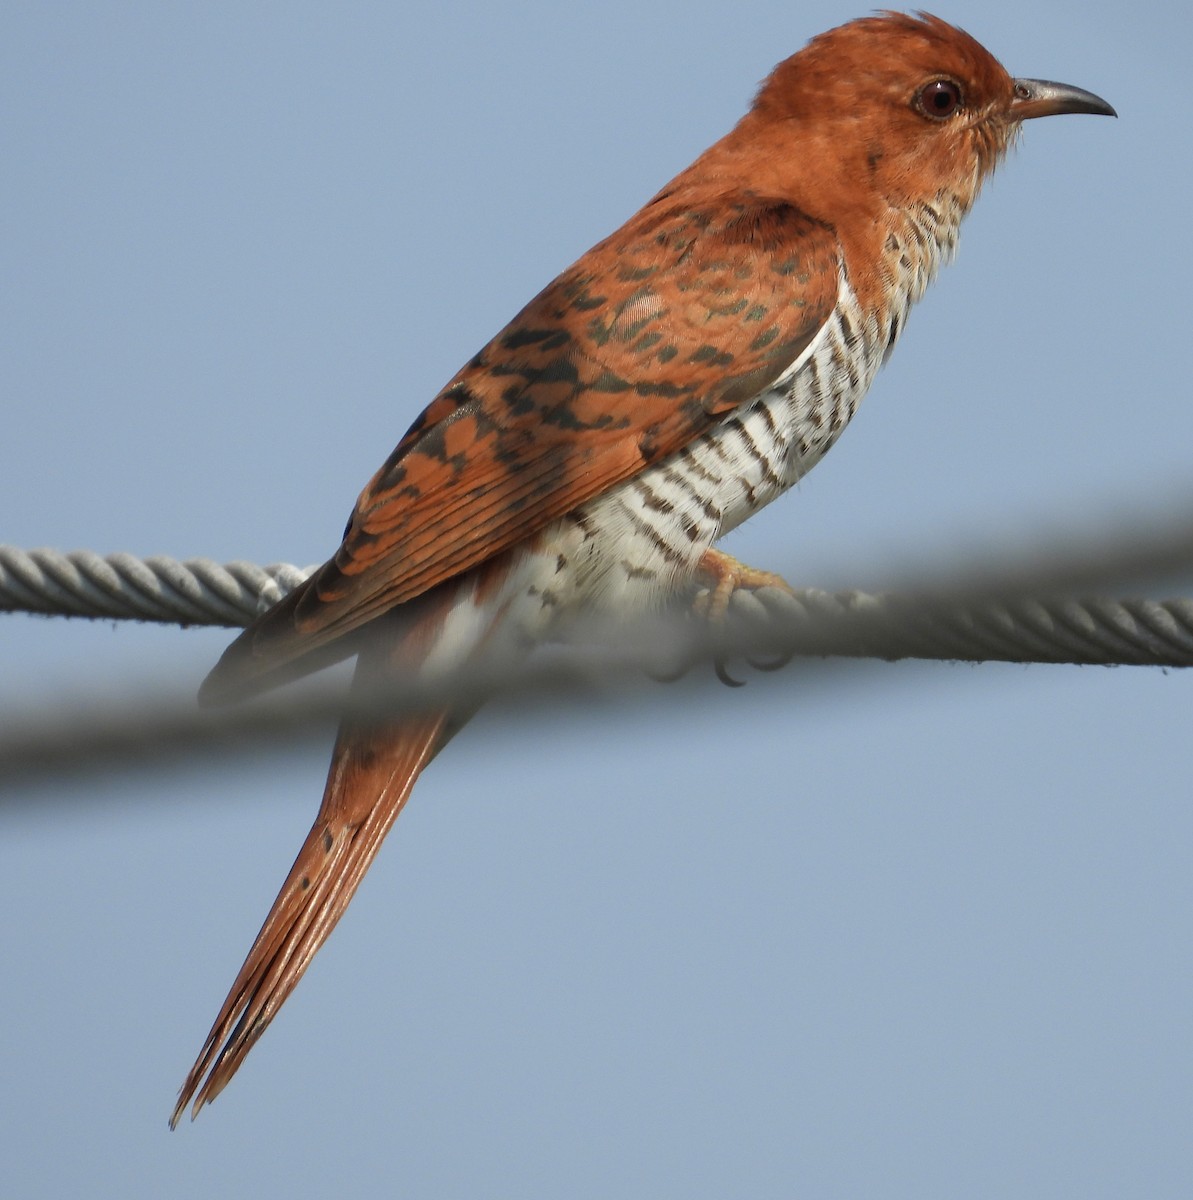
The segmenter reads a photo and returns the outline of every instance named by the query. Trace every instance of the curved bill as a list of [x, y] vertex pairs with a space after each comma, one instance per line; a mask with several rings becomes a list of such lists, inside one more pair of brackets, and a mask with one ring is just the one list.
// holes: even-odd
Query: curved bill
[[1090, 92], [1074, 86], [1050, 81], [1023, 78], [1014, 80], [1014, 98], [1010, 111], [1014, 118], [1022, 120], [1038, 117], [1071, 113], [1084, 113], [1116, 117], [1117, 113], [1105, 100]]

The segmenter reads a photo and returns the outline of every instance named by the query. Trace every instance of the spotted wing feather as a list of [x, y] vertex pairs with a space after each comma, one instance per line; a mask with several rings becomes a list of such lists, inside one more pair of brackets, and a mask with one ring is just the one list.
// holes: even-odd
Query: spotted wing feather
[[789, 204], [742, 193], [728, 196], [664, 193], [555, 280], [451, 380], [410, 429], [359, 498], [338, 553], [302, 586], [249, 628], [228, 650], [203, 687], [206, 700], [261, 687], [320, 664], [330, 645], [392, 608], [483, 562], [690, 442], [727, 413], [773, 383], [810, 343], [836, 303], [839, 269], [834, 232]]

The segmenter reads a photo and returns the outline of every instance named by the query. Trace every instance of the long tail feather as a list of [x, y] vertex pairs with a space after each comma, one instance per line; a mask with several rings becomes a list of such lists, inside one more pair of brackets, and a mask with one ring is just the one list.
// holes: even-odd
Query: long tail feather
[[[460, 716], [440, 710], [419, 715], [364, 723], [358, 718], [346, 720], [339, 731], [320, 811], [180, 1091], [170, 1124], [173, 1129], [192, 1100], [192, 1118], [224, 1088], [291, 992], [346, 909], [421, 772], [462, 721]], [[438, 607], [423, 612], [413, 627], [406, 625], [395, 644], [370, 643], [358, 662], [356, 685], [369, 687], [386, 672], [416, 666], [432, 643], [444, 615]]]

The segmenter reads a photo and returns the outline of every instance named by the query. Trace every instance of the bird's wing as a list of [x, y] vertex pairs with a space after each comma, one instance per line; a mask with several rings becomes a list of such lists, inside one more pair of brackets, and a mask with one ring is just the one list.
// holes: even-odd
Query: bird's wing
[[549, 285], [450, 382], [423, 413], [361, 495], [338, 553], [301, 587], [262, 617], [232, 644], [203, 687], [208, 700], [257, 689], [321, 664], [319, 651], [395, 606], [483, 562], [691, 441], [732, 409], [767, 388], [807, 348], [833, 309], [839, 286], [838, 246], [833, 230], [788, 203], [743, 192], [706, 198], [663, 193]]

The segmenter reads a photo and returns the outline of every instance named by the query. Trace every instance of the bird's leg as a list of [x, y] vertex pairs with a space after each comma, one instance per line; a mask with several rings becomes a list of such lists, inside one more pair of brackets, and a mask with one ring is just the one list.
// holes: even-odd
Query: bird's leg
[[[756, 590], [773, 587], [794, 595], [794, 590], [779, 574], [750, 567], [724, 552], [710, 548], [702, 556], [697, 566], [697, 580], [707, 585], [706, 589], [697, 596], [692, 605], [694, 614], [717, 626], [722, 625], [727, 617], [729, 604], [733, 593], [739, 589]], [[793, 656], [789, 654], [765, 661], [747, 658], [750, 665], [760, 670], [776, 670], [787, 664]], [[714, 660], [717, 677], [729, 686], [741, 686], [743, 682], [730, 677], [723, 657], [719, 656]]]

